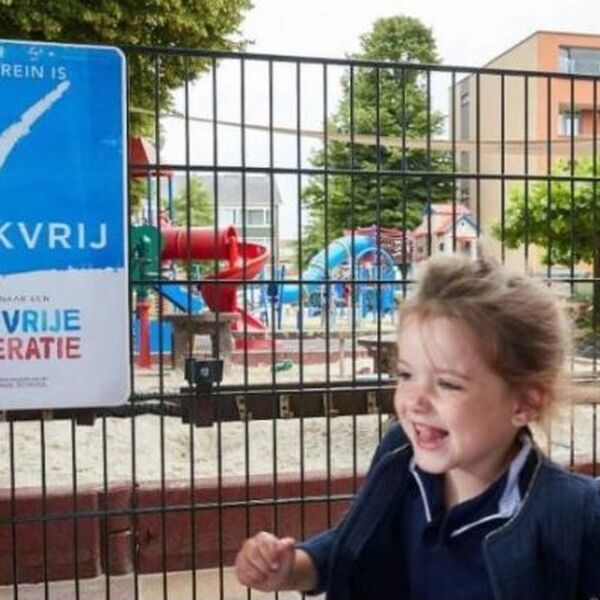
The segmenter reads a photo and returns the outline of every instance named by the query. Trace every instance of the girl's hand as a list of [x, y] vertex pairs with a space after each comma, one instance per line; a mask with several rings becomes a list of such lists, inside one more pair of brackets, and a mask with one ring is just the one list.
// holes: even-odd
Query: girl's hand
[[243, 585], [262, 591], [275, 591], [287, 589], [294, 589], [293, 572], [295, 553], [295, 540], [290, 537], [279, 538], [267, 532], [263, 531], [246, 540], [235, 558], [235, 572], [239, 582]]

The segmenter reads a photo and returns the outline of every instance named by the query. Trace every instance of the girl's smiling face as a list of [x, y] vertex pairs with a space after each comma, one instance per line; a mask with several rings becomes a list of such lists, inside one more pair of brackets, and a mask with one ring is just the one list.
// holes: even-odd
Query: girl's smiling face
[[412, 444], [417, 463], [424, 471], [446, 475], [447, 500], [452, 504], [480, 494], [502, 473], [512, 458], [519, 429], [528, 423], [531, 416], [524, 399], [526, 394], [514, 390], [487, 365], [474, 335], [464, 326], [448, 318], [436, 317], [423, 321], [414, 316], [408, 316], [402, 324], [399, 336], [398, 386], [395, 395], [395, 411]]

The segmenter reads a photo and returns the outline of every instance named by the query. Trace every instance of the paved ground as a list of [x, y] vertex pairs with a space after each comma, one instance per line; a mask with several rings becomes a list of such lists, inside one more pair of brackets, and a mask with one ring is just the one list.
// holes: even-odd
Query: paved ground
[[[106, 599], [115, 600], [194, 600], [191, 573], [171, 573], [166, 578], [166, 592], [165, 594], [163, 574], [139, 576], [137, 582], [137, 597], [134, 577], [130, 575], [110, 578], [110, 595], [106, 594], [106, 578], [81, 580], [79, 586], [79, 595], [77, 595], [74, 582], [56, 582], [49, 584], [47, 597], [51, 600], [102, 600]], [[285, 592], [278, 595], [254, 592], [249, 596], [247, 590], [239, 585], [235, 579], [231, 567], [223, 570], [222, 583], [218, 568], [198, 572], [196, 578], [196, 600], [264, 600], [277, 598], [281, 600], [299, 600], [302, 596], [295, 592]], [[46, 598], [46, 590], [44, 584], [22, 585], [18, 588], [18, 600], [41, 600]], [[12, 600], [17, 598], [13, 587], [0, 587], [0, 600]]]

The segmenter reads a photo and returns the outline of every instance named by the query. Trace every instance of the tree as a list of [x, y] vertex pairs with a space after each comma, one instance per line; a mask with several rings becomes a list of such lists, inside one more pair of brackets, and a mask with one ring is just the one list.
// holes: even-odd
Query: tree
[[[0, 35], [5, 38], [51, 41], [96, 43], [118, 45], [196, 48], [219, 50], [235, 50], [243, 47], [243, 42], [230, 39], [229, 35], [237, 33], [244, 11], [251, 8], [251, 0], [113, 0], [0, 0]], [[191, 80], [198, 75], [206, 63], [199, 59], [185, 59], [180, 56], [162, 54], [158, 59], [152, 54], [132, 50], [128, 55], [129, 88], [130, 106], [135, 109], [130, 118], [131, 133], [153, 135], [156, 88], [158, 84], [158, 104], [161, 111], [171, 107], [170, 91], [180, 87], [186, 78]]]
[[397, 16], [377, 20], [371, 31], [361, 37], [361, 52], [352, 58], [382, 62], [380, 66], [356, 66], [342, 78], [342, 97], [338, 109], [327, 125], [328, 132], [345, 135], [348, 141], [330, 141], [326, 151], [320, 150], [311, 157], [311, 164], [316, 167], [331, 169], [352, 170], [351, 174], [314, 175], [303, 192], [303, 202], [309, 209], [312, 219], [304, 249], [308, 258], [322, 247], [324, 240], [323, 223], [327, 223], [327, 238], [334, 239], [346, 229], [377, 223], [386, 227], [412, 228], [421, 221], [423, 205], [429, 200], [448, 200], [452, 190], [449, 178], [411, 174], [415, 171], [449, 172], [451, 165], [449, 153], [419, 149], [397, 146], [373, 143], [359, 143], [349, 137], [363, 135], [412, 139], [422, 139], [441, 131], [443, 117], [437, 112], [428, 110], [426, 72], [409, 66], [403, 67], [401, 63], [422, 63], [433, 64], [439, 61], [432, 32], [418, 20], [410, 17]]
[[[189, 186], [182, 187], [173, 200], [173, 224], [177, 226], [189, 227], [207, 226], [214, 223], [214, 204], [212, 198], [200, 180], [192, 175], [189, 180]], [[215, 265], [209, 261], [188, 261], [183, 259], [175, 261], [176, 266], [189, 277], [196, 279], [200, 278], [203, 273], [211, 272]]]
[[[212, 198], [199, 179], [195, 177], [190, 177], [189, 184], [189, 188], [185, 187], [181, 189], [174, 199], [173, 205], [174, 211], [174, 222], [179, 225], [189, 225], [193, 227], [209, 225], [214, 222], [214, 211]], [[188, 196], [189, 198], [189, 221], [188, 218]]]
[[496, 222], [492, 229], [493, 235], [504, 242], [508, 248], [517, 248], [526, 242], [536, 244], [544, 250], [542, 259], [545, 264], [556, 264], [567, 265], [573, 263], [584, 262], [592, 264], [594, 277], [592, 304], [577, 320], [577, 325], [582, 329], [584, 341], [595, 329], [595, 323], [600, 323], [600, 210], [598, 206], [600, 191], [598, 183], [582, 180], [586, 178], [594, 178], [598, 176], [600, 166], [588, 158], [582, 158], [573, 163], [563, 160], [557, 162], [551, 173], [550, 182], [543, 181], [530, 184], [526, 198], [524, 186], [512, 188], [503, 226]]
[[547, 264], [567, 264], [580, 262], [597, 263], [599, 247], [599, 231], [600, 209], [596, 206], [600, 190], [598, 184], [580, 179], [597, 177], [598, 169], [588, 157], [574, 161], [572, 170], [569, 161], [560, 160], [552, 170], [550, 182], [540, 181], [529, 185], [526, 198], [524, 186], [515, 186], [511, 191], [503, 228], [499, 222], [494, 225], [492, 231], [494, 236], [503, 240], [508, 248], [516, 248], [526, 242], [538, 245], [544, 250], [543, 261]]

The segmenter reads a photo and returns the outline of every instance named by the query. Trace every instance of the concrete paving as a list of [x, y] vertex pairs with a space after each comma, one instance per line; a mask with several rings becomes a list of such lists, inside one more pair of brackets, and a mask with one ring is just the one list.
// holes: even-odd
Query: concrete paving
[[[192, 572], [168, 573], [166, 577], [161, 574], [141, 575], [136, 578], [132, 575], [113, 576], [108, 579], [104, 577], [80, 580], [77, 590], [74, 581], [51, 582], [47, 585], [42, 584], [33, 584], [19, 585], [17, 593], [12, 586], [0, 587], [0, 600], [42, 600], [47, 598], [51, 600], [191, 600], [269, 600], [298, 600], [303, 596], [295, 592], [282, 592], [277, 595], [273, 593], [249, 592], [237, 583], [232, 568], [224, 568], [221, 575], [219, 569], [197, 570], [195, 596], [192, 584]], [[107, 582], [110, 588], [107, 594]], [[324, 595], [316, 598], [324, 599]]]

